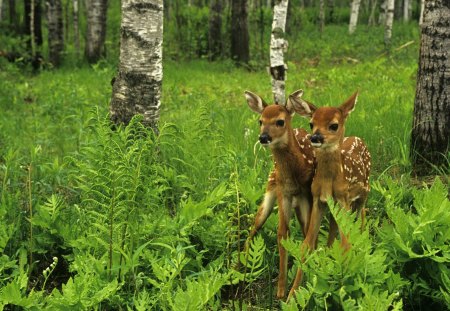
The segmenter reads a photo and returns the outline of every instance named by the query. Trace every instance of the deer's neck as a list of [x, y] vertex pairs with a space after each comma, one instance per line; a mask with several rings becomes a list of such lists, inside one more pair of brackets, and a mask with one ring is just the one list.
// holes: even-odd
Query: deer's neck
[[276, 163], [276, 167], [279, 175], [282, 180], [289, 179], [293, 179], [298, 180], [302, 177], [300, 175], [306, 173], [301, 169], [306, 167], [306, 158], [300, 150], [299, 146], [292, 129], [287, 132], [287, 140], [286, 144], [280, 145], [272, 149], [273, 156]]
[[317, 163], [316, 174], [317, 178], [334, 180], [343, 173], [342, 160], [340, 149], [340, 146], [339, 146], [333, 150], [320, 150], [320, 149], [316, 151], [316, 159]]

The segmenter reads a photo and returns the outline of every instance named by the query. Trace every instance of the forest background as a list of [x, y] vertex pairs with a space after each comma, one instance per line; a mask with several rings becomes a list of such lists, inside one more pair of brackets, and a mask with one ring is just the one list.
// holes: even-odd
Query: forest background
[[[259, 309], [308, 310], [324, 309], [363, 310], [447, 310], [450, 303], [450, 204], [448, 198], [449, 169], [435, 168], [426, 178], [418, 179], [412, 173], [410, 146], [413, 109], [419, 51], [419, 2], [412, 2], [409, 22], [403, 19], [402, 1], [398, 1], [391, 41], [386, 46], [384, 25], [378, 22], [382, 10], [376, 1], [362, 1], [357, 29], [349, 35], [350, 3], [343, 0], [327, 1], [324, 18], [320, 20], [320, 5], [314, 1], [290, 1], [286, 32], [289, 45], [285, 58], [288, 66], [287, 94], [302, 87], [305, 98], [319, 105], [338, 105], [358, 88], [360, 95], [357, 106], [346, 124], [347, 135], [357, 135], [366, 141], [373, 158], [372, 188], [367, 206], [368, 223], [364, 232], [359, 233], [359, 225], [338, 214], [339, 223], [351, 228], [352, 249], [344, 255], [338, 245], [326, 249], [326, 222], [320, 235], [319, 247], [303, 265], [306, 277], [296, 298], [287, 303], [274, 299], [278, 264], [276, 235], [277, 217], [272, 215], [246, 254], [242, 250], [273, 164], [269, 152], [258, 145], [258, 117], [249, 110], [243, 95], [244, 90], [252, 90], [271, 101], [270, 77], [267, 70], [273, 6], [265, 1], [248, 1], [249, 59], [239, 63], [231, 55], [231, 20], [229, 3], [225, 1], [222, 19], [220, 52], [212, 58], [208, 31], [210, 8], [207, 1], [165, 1], [163, 62], [164, 72], [159, 136], [141, 125], [137, 116], [127, 127], [111, 128], [108, 113], [112, 86], [119, 59], [120, 0], [107, 1], [106, 36], [100, 57], [93, 62], [84, 55], [87, 20], [85, 3], [79, 2], [80, 49], [73, 28], [73, 1], [62, 1], [64, 21], [64, 49], [57, 67], [51, 62], [46, 39], [34, 52], [30, 50], [30, 38], [20, 30], [25, 21], [24, 4], [3, 1], [0, 44], [0, 153], [1, 204], [0, 209], [0, 308], [6, 310], [152, 310]], [[289, 280], [293, 279], [300, 257], [299, 246], [303, 238], [297, 223], [286, 246], [293, 255]], [[308, 128], [308, 122], [297, 116], [293, 118], [297, 127]], [[15, 3], [16, 14], [8, 20], [5, 8]], [[47, 21], [43, 17], [43, 39], [48, 37]]]

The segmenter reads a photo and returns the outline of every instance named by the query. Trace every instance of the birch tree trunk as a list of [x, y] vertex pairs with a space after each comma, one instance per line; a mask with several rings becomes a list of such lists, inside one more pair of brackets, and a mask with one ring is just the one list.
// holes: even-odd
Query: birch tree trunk
[[284, 61], [284, 53], [287, 49], [288, 43], [285, 37], [285, 29], [288, 6], [288, 0], [277, 0], [275, 4], [274, 9], [270, 47], [270, 71], [272, 79], [272, 90], [274, 97], [274, 102], [283, 105], [285, 104], [285, 85], [287, 66]]
[[122, 0], [121, 9], [122, 15], [121, 24], [120, 57], [119, 71], [114, 81], [112, 98], [110, 108], [110, 119], [117, 124], [128, 124], [134, 115], [143, 115], [142, 124], [152, 128], [157, 132], [157, 126], [159, 118], [162, 81], [163, 8], [163, 0]]
[[403, 7], [403, 19], [406, 23], [407, 22], [410, 20], [411, 14], [411, 9], [412, 9], [411, 5], [411, 1], [409, 0], [404, 0]]
[[24, 0], [24, 10], [25, 14], [24, 23], [24, 34], [29, 36], [29, 40], [27, 41], [27, 45], [30, 52], [31, 58], [32, 67], [36, 70], [40, 68], [42, 62], [42, 58], [40, 50], [43, 42], [42, 36], [41, 7], [40, 0]]
[[395, 2], [394, 0], [387, 0], [386, 6], [385, 21], [385, 31], [384, 38], [385, 46], [388, 50], [390, 48], [392, 33], [392, 28], [394, 16], [394, 12]]
[[47, 10], [48, 38], [49, 56], [49, 60], [52, 65], [56, 67], [60, 65], [61, 59], [61, 53], [64, 47], [63, 32], [63, 26], [62, 11], [61, 0], [47, 0], [46, 3]]
[[381, 25], [385, 25], [386, 21], [386, 20], [387, 2], [390, 0], [381, 0], [380, 7], [380, 12], [378, 22]]
[[319, 29], [321, 34], [323, 33], [325, 21], [325, 0], [320, 0], [319, 3]]
[[80, 45], [79, 26], [79, 13], [78, 0], [73, 0], [73, 23], [74, 39], [74, 43], [76, 54], [77, 59], [79, 58], [80, 52]]
[[425, 1], [424, 17], [421, 29], [421, 42], [414, 109], [413, 125], [411, 143], [411, 154], [415, 171], [419, 175], [429, 175], [433, 170], [432, 166], [448, 166], [447, 157], [450, 150], [450, 35], [450, 8], [448, 0]]
[[349, 26], [349, 34], [353, 34], [356, 28], [357, 23], [358, 19], [359, 10], [360, 6], [361, 0], [353, 0], [352, 3], [351, 8], [351, 12]]
[[232, 0], [231, 17], [231, 55], [232, 59], [239, 63], [248, 63], [250, 59], [249, 48], [249, 36], [247, 16], [247, 0]]
[[87, 17], [87, 28], [85, 50], [85, 55], [88, 62], [93, 63], [97, 62], [101, 57], [105, 55], [105, 51], [104, 47], [106, 34], [106, 26], [107, 4], [107, 0], [90, 0], [86, 1]]
[[0, 0], [0, 22], [3, 21], [3, 0]]
[[419, 25], [422, 25], [423, 21], [423, 15], [425, 3], [425, 0], [421, 0], [420, 3], [420, 10]]

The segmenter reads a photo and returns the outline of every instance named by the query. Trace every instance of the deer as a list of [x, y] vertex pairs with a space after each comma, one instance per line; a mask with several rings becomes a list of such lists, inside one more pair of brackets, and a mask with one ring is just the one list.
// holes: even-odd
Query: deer
[[287, 268], [288, 258], [286, 249], [282, 245], [281, 241], [289, 236], [289, 224], [293, 210], [301, 227], [302, 233], [306, 237], [309, 224], [310, 212], [312, 202], [311, 185], [313, 178], [315, 161], [314, 156], [314, 151], [306, 130], [297, 128], [293, 130], [291, 122], [294, 111], [292, 106], [288, 101], [285, 105], [273, 104], [269, 105], [259, 96], [246, 90], [245, 95], [249, 108], [260, 115], [259, 123], [260, 127], [259, 141], [263, 147], [270, 148], [275, 166], [274, 170], [270, 173], [264, 199], [257, 212], [254, 225], [249, 236], [249, 241], [263, 225], [271, 213], [276, 200], [278, 204], [278, 219], [277, 240], [279, 252], [279, 274], [277, 288], [277, 298], [282, 299], [286, 296]]
[[[345, 124], [350, 113], [354, 110], [357, 101], [358, 91], [338, 107], [322, 107], [318, 108], [312, 104], [302, 99], [303, 91], [299, 90], [290, 95], [288, 100], [300, 116], [310, 119], [311, 134], [310, 141], [315, 150], [316, 162], [316, 168], [311, 187], [313, 201], [307, 233], [302, 245], [302, 249], [313, 250], [317, 247], [317, 240], [322, 218], [327, 208], [327, 201], [331, 198], [338, 203], [339, 207], [347, 211], [352, 211], [361, 214], [362, 228], [364, 223], [365, 215], [365, 206], [370, 189], [369, 180], [371, 165], [371, 157], [367, 147], [360, 137], [344, 137], [345, 131]], [[343, 230], [337, 226], [336, 221], [331, 216], [327, 246], [332, 245], [339, 231], [342, 246], [345, 252], [350, 248], [350, 244]], [[298, 268], [293, 288], [300, 284], [302, 277], [302, 270]], [[288, 299], [294, 294], [294, 290], [290, 291]]]

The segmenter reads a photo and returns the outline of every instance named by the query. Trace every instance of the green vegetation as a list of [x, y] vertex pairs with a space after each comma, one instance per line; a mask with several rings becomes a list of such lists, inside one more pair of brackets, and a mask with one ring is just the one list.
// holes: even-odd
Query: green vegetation
[[[74, 68], [67, 64], [63, 69], [43, 71], [36, 75], [28, 74], [0, 59], [0, 184], [0, 310], [216, 310], [220, 309], [347, 310], [445, 310], [450, 304], [449, 262], [450, 208], [447, 185], [437, 178], [432, 184], [415, 186], [410, 176], [409, 141], [417, 64], [418, 32], [415, 25], [397, 25], [391, 53], [386, 54], [382, 45], [382, 29], [361, 26], [353, 37], [348, 37], [345, 26], [329, 26], [321, 36], [312, 25], [306, 25], [290, 40], [288, 93], [300, 88], [305, 90], [305, 98], [319, 105], [337, 105], [358, 89], [360, 93], [357, 107], [347, 123], [347, 135], [358, 135], [367, 142], [373, 158], [372, 189], [368, 205], [368, 224], [364, 232], [344, 214], [337, 214], [339, 223], [351, 228], [352, 249], [344, 255], [337, 242], [331, 249], [325, 248], [326, 226], [320, 236], [319, 248], [304, 264], [306, 279], [295, 300], [287, 304], [273, 300], [277, 273], [276, 214], [271, 217], [246, 254], [242, 249], [272, 166], [271, 154], [257, 144], [257, 117], [248, 108], [243, 96], [243, 90], [254, 90], [270, 101], [270, 81], [261, 61], [251, 68], [235, 68], [231, 62], [210, 63], [202, 60], [175, 62], [168, 57], [165, 61], [160, 133], [157, 137], [141, 126], [137, 117], [127, 128], [111, 129], [107, 114], [115, 68], [106, 61], [91, 67]], [[302, 236], [296, 223], [292, 238], [284, 243], [297, 258]], [[307, 122], [295, 116], [296, 126], [306, 127]], [[298, 260], [293, 260], [290, 275], [292, 281]]]

